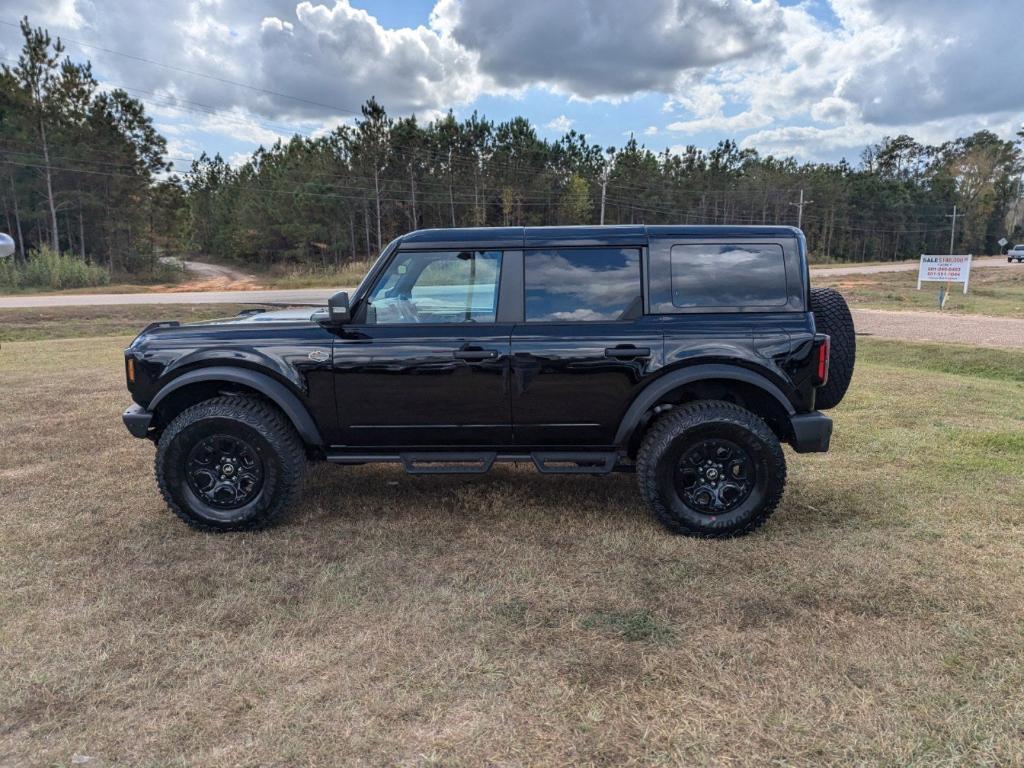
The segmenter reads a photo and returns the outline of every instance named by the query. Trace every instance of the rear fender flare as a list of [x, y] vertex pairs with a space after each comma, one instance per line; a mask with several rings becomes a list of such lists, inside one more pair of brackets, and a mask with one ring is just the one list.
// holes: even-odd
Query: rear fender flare
[[733, 380], [752, 385], [764, 391], [774, 399], [790, 418], [795, 412], [793, 405], [781, 390], [765, 376], [738, 366], [718, 364], [702, 364], [675, 371], [664, 375], [646, 387], [634, 400], [621, 421], [615, 437], [615, 446], [625, 447], [636, 429], [641, 423], [644, 416], [660, 399], [673, 390], [685, 385], [704, 380]]
[[304, 442], [310, 445], [320, 446], [324, 444], [318, 428], [306, 407], [296, 395], [285, 385], [264, 373], [247, 369], [218, 366], [195, 369], [181, 375], [164, 385], [152, 399], [148, 407], [150, 411], [155, 411], [161, 401], [174, 391], [195, 383], [211, 381], [240, 384], [255, 390], [277, 405], [291, 422]]

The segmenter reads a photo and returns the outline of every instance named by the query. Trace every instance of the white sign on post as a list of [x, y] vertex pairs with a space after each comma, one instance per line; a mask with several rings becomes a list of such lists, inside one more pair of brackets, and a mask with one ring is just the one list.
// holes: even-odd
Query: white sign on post
[[927, 255], [921, 254], [917, 287], [920, 291], [922, 282], [962, 282], [964, 286], [963, 293], [967, 295], [972, 255]]

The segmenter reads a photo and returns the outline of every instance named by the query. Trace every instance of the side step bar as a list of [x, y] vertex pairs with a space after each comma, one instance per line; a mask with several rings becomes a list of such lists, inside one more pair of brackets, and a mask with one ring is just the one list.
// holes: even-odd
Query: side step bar
[[551, 474], [608, 474], [614, 470], [618, 460], [618, 454], [614, 452], [595, 453], [547, 452], [533, 452], [531, 457], [538, 471]]
[[497, 456], [496, 452], [484, 453], [462, 452], [455, 452], [433, 453], [402, 453], [400, 458], [405, 470], [409, 474], [471, 474], [486, 473], [492, 468]]
[[508, 453], [467, 451], [457, 452], [424, 451], [387, 454], [369, 454], [329, 453], [326, 458], [332, 463], [355, 465], [370, 463], [401, 463], [408, 474], [479, 474], [488, 472], [496, 462], [532, 462], [538, 471], [549, 474], [587, 474], [602, 475], [617, 471], [630, 471], [633, 466], [619, 463], [620, 455], [615, 451], [563, 452], [538, 451], [527, 453]]

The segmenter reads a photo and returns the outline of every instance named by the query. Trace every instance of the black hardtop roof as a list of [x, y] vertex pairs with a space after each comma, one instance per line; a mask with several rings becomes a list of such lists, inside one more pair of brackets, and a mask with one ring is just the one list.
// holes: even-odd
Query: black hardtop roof
[[646, 244], [650, 238], [681, 237], [749, 238], [754, 237], [777, 238], [791, 238], [799, 236], [799, 229], [786, 226], [737, 225], [586, 225], [582, 226], [454, 228], [417, 230], [400, 237], [401, 244], [416, 247], [463, 247], [479, 245], [510, 248], [568, 245], [580, 246], [593, 245], [597, 246]]

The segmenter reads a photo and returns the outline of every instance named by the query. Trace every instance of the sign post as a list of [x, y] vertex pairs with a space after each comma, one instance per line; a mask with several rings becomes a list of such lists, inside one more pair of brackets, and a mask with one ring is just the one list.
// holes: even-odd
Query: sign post
[[920, 261], [917, 289], [920, 290], [923, 282], [944, 282], [948, 284], [954, 282], [963, 282], [963, 293], [967, 295], [970, 271], [973, 255], [929, 255], [921, 254]]

